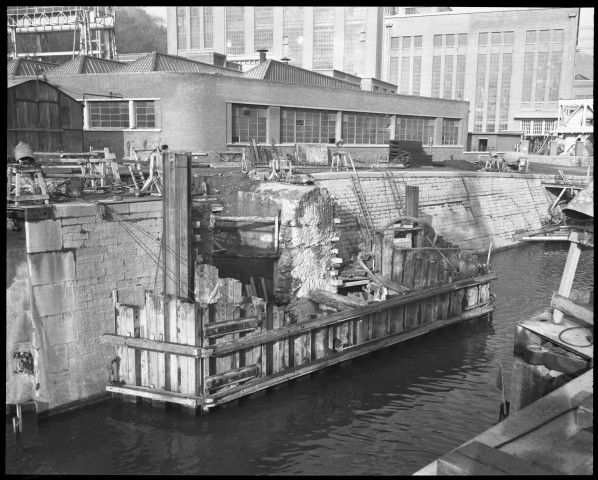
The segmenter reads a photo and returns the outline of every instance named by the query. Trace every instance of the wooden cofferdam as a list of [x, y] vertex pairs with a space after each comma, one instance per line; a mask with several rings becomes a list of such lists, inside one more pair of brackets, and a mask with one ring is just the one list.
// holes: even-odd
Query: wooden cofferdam
[[[146, 291], [144, 306], [120, 304], [114, 291], [115, 331], [102, 335], [103, 342], [115, 345], [116, 351], [108, 391], [130, 400], [178, 404], [194, 412], [207, 412], [211, 408], [387, 346], [463, 321], [490, 316], [493, 310], [489, 284], [496, 276], [489, 271], [489, 265], [478, 263], [477, 257], [463, 253], [447, 242], [435, 241], [434, 246], [409, 246], [394, 241], [401, 226], [374, 233], [371, 243], [374, 272], [360, 259], [365, 269], [390, 295], [371, 295], [371, 301], [352, 302], [349, 296], [332, 294], [333, 298], [345, 297], [348, 305], [333, 314], [324, 299], [315, 314], [299, 311], [292, 314], [283, 306], [268, 302], [266, 289], [246, 288], [239, 279], [219, 277], [218, 269], [195, 256], [192, 246], [189, 183], [190, 155], [170, 152], [164, 158], [164, 236], [166, 244], [164, 292]], [[408, 225], [402, 230], [417, 234], [417, 227]], [[346, 288], [355, 287], [347, 281]]]

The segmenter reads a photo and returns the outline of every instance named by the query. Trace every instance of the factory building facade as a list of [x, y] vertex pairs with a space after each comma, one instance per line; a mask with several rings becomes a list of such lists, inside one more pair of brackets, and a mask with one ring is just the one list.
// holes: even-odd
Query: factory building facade
[[355, 84], [271, 60], [246, 73], [178, 57], [153, 53], [125, 65], [104, 61], [103, 69], [77, 70], [66, 64], [46, 73], [47, 81], [84, 103], [84, 148], [109, 148], [119, 156], [128, 156], [132, 148], [143, 149], [165, 143], [172, 149], [195, 152], [218, 151], [239, 151], [254, 139], [260, 144], [275, 144], [292, 152], [296, 143], [321, 143], [333, 148], [337, 139], [342, 138], [353, 157], [367, 163], [375, 162], [388, 153], [389, 139], [416, 140], [432, 146], [431, 153], [436, 161], [461, 157], [466, 141], [469, 104], [463, 101], [396, 95], [363, 91]]
[[470, 101], [469, 127], [472, 134], [471, 150], [483, 150], [491, 148], [499, 131], [522, 131], [525, 138], [533, 141], [550, 134], [556, 126], [559, 99], [573, 98], [574, 66], [580, 8], [532, 8], [534, 9], [494, 11], [481, 13], [435, 12], [389, 15], [385, 17], [385, 36], [383, 52], [383, 80], [397, 85], [400, 94]]

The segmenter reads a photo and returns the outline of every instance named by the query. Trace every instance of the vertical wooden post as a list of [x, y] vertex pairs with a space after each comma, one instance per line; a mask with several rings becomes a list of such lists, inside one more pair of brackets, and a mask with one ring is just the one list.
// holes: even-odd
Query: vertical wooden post
[[418, 217], [419, 215], [419, 187], [415, 186], [406, 186], [405, 195], [405, 216]]
[[[164, 157], [163, 174], [163, 236], [165, 244], [164, 275], [165, 310], [164, 321], [164, 342], [176, 342], [177, 338], [173, 338], [171, 321], [176, 321], [176, 303], [173, 316], [169, 303], [175, 301], [177, 297], [189, 298], [192, 294], [193, 284], [193, 268], [191, 246], [189, 239], [191, 217], [190, 213], [191, 191], [191, 153], [178, 153], [168, 151]], [[178, 384], [178, 375], [172, 379], [172, 372], [171, 361], [179, 366], [174, 355], [165, 354], [165, 384], [167, 390], [175, 391]]]
[[189, 241], [190, 228], [191, 176], [191, 155], [187, 153], [168, 152], [164, 157], [163, 210], [163, 237], [165, 241], [164, 292], [179, 297], [192, 298], [193, 282], [193, 265], [191, 261], [191, 245]]
[[[578, 236], [578, 232], [571, 232], [569, 239], [571, 243], [558, 292], [558, 294], [565, 297], [569, 297], [581, 251], [579, 245], [577, 244]], [[553, 323], [560, 324], [563, 318], [563, 312], [555, 308], [553, 315]]]

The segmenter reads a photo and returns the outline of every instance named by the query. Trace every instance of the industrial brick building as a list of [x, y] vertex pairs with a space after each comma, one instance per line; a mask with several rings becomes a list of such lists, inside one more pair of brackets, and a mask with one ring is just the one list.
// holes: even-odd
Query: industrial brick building
[[83, 62], [78, 58], [46, 73], [48, 82], [60, 88], [85, 104], [84, 123], [84, 148], [109, 148], [119, 156], [128, 156], [131, 148], [143, 149], [165, 143], [172, 149], [195, 152], [239, 150], [253, 139], [262, 144], [274, 143], [291, 152], [296, 143], [323, 143], [332, 148], [337, 138], [343, 138], [346, 147], [356, 159], [366, 162], [376, 162], [380, 156], [388, 153], [389, 139], [418, 140], [433, 145], [431, 153], [436, 161], [451, 158], [461, 158], [467, 136], [468, 103], [463, 101], [387, 94], [362, 91], [358, 85], [268, 59], [250, 72], [243, 72], [178, 57], [153, 53], [128, 64], [99, 59]]
[[579, 77], [574, 82], [577, 39], [579, 30], [580, 8], [536, 8], [465, 13], [446, 7], [167, 7], [168, 52], [200, 60], [207, 54], [221, 53], [229, 60], [242, 64], [244, 72], [258, 63], [258, 49], [268, 49], [268, 58], [280, 60], [286, 56], [291, 64], [339, 78], [360, 77], [362, 90], [470, 101], [468, 150], [486, 150], [503, 146], [505, 135], [511, 149], [511, 139], [523, 135], [533, 149], [555, 130], [559, 100], [587, 94], [589, 81]]

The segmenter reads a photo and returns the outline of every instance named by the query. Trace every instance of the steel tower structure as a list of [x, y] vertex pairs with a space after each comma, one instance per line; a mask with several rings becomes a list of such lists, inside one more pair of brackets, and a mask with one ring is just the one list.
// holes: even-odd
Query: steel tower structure
[[[115, 36], [115, 14], [114, 7], [94, 6], [7, 6], [7, 31], [11, 38], [14, 48], [12, 58], [27, 56], [41, 57], [46, 56], [63, 56], [70, 55], [74, 57], [81, 54], [117, 60], [117, 56]], [[73, 31], [73, 50], [60, 52], [42, 52], [41, 43], [42, 34], [54, 33], [63, 31]], [[19, 34], [37, 34], [37, 52], [18, 52], [16, 39]]]

